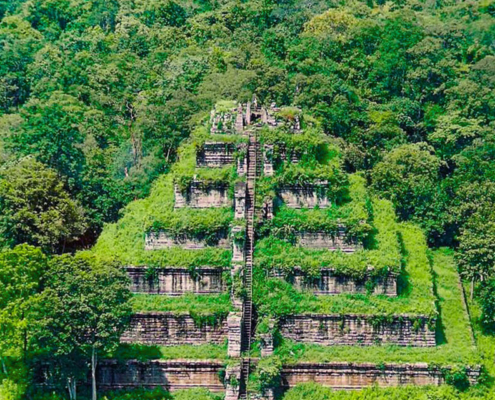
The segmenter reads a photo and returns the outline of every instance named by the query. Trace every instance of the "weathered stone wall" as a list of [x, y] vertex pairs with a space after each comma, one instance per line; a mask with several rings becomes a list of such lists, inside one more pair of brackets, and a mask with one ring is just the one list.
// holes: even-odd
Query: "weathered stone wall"
[[[315, 382], [323, 386], [346, 390], [355, 389], [360, 389], [374, 385], [382, 387], [413, 385], [419, 386], [444, 384], [445, 380], [441, 371], [424, 363], [400, 364], [385, 364], [380, 366], [370, 363], [329, 362], [331, 363], [301, 363], [283, 366], [281, 377], [281, 387], [285, 390], [305, 382]], [[213, 360], [178, 360], [169, 361], [165, 360], [142, 361], [132, 360], [123, 363], [113, 360], [100, 361], [97, 370], [97, 382], [100, 390], [114, 390], [119, 389], [145, 387], [149, 388], [162, 387], [170, 391], [201, 387], [206, 388], [214, 392], [224, 392], [225, 388], [220, 379], [220, 371], [225, 368], [224, 362]], [[480, 368], [472, 368], [467, 371], [469, 380], [474, 385], [480, 376]], [[229, 390], [233, 400], [238, 392], [234, 390]], [[228, 375], [239, 375], [240, 371], [230, 371]]]
[[[161, 231], [159, 232], [151, 232], [146, 235], [145, 244], [145, 250], [155, 250], [164, 249], [176, 246], [179, 246], [185, 249], [193, 250], [208, 247], [208, 244], [204, 241], [193, 238], [181, 237], [174, 238], [170, 236], [165, 232]], [[225, 233], [222, 234], [219, 234], [219, 239], [216, 246], [222, 248], [230, 248], [230, 243]]]
[[[310, 290], [319, 295], [330, 295], [346, 293], [354, 294], [359, 293], [367, 294], [368, 290], [366, 286], [367, 279], [357, 280], [351, 277], [336, 275], [333, 269], [327, 268], [322, 268], [320, 278], [308, 280], [301, 268], [295, 267], [291, 276], [286, 279], [297, 288], [301, 290]], [[389, 274], [388, 276], [378, 279], [373, 289], [373, 293], [377, 295], [397, 296], [397, 275]], [[274, 271], [273, 274], [275, 277], [284, 278], [282, 271]]]
[[232, 143], [214, 142], [206, 142], [201, 149], [198, 150], [196, 160], [197, 158], [197, 167], [210, 167], [217, 168], [226, 166], [234, 163], [234, 154], [236, 150], [236, 146]]
[[226, 320], [218, 322], [217, 326], [205, 325], [198, 326], [191, 316], [176, 314], [169, 312], [144, 312], [134, 314], [131, 318], [130, 325], [126, 332], [121, 336], [121, 343], [138, 343], [152, 345], [163, 345], [168, 346], [188, 344], [197, 345], [209, 343], [221, 344], [224, 343], [228, 336], [228, 326]]
[[[403, 364], [387, 364], [379, 367], [375, 364], [365, 363], [332, 362], [323, 364], [311, 363], [299, 363], [295, 365], [285, 366], [282, 371], [282, 386], [286, 389], [305, 382], [315, 382], [324, 386], [340, 389], [359, 389], [374, 385], [382, 386], [425, 385], [439, 385], [445, 383], [441, 371], [431, 368], [425, 363]], [[468, 375], [471, 382], [475, 383], [480, 374], [479, 369], [468, 370]]]
[[219, 372], [224, 368], [224, 363], [220, 361], [210, 360], [179, 360], [170, 361], [164, 360], [158, 360], [142, 362], [136, 360], [132, 360], [122, 363], [111, 360], [100, 361], [97, 371], [97, 377], [98, 387], [102, 390], [110, 390], [145, 387], [149, 388], [162, 387], [167, 390], [172, 391], [202, 387], [214, 392], [224, 392], [224, 387], [221, 381]]
[[324, 189], [316, 186], [286, 186], [279, 188], [278, 195], [282, 203], [283, 203], [290, 208], [313, 208], [317, 206], [320, 208], [326, 208], [330, 207], [331, 203], [327, 197]]
[[246, 204], [247, 186], [245, 182], [238, 182], [235, 184], [234, 201], [235, 219], [240, 219], [245, 218], [246, 208]]
[[429, 328], [424, 317], [418, 327], [413, 325], [414, 321], [406, 316], [393, 316], [391, 320], [373, 324], [372, 317], [364, 315], [344, 315], [303, 314], [285, 317], [280, 319], [279, 326], [282, 336], [297, 342], [317, 344], [328, 346], [333, 345], [359, 345], [364, 346], [385, 343], [403, 346], [415, 346], [420, 347], [435, 346], [435, 330]]
[[147, 267], [127, 267], [126, 269], [131, 282], [130, 290], [135, 293], [163, 294], [172, 295], [181, 295], [185, 293], [207, 294], [220, 293], [226, 291], [226, 286], [222, 279], [223, 271], [221, 268], [209, 267], [199, 267], [195, 269], [193, 274], [186, 269], [180, 268], [162, 268], [156, 269], [151, 275]]
[[174, 208], [182, 208], [187, 206], [193, 208], [207, 208], [230, 207], [232, 206], [232, 201], [228, 195], [228, 185], [224, 184], [225, 185], [208, 186], [199, 181], [193, 181], [185, 193], [183, 193], [176, 185], [174, 190], [175, 198]]
[[344, 252], [351, 253], [362, 247], [356, 240], [346, 237], [345, 230], [341, 227], [337, 233], [338, 234], [333, 235], [323, 232], [296, 232], [296, 239], [298, 244], [303, 247], [318, 249], [339, 250]]
[[228, 357], [241, 357], [241, 346], [242, 324], [242, 317], [240, 313], [231, 312], [227, 318], [228, 332]]

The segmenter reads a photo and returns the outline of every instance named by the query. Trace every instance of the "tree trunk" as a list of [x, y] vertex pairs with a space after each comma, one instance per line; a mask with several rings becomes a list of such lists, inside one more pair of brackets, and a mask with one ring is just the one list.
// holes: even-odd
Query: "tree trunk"
[[473, 301], [474, 289], [474, 278], [473, 276], [471, 280], [470, 293], [470, 299], [471, 303]]
[[96, 350], [94, 346], [93, 345], [92, 352], [91, 364], [92, 382], [92, 400], [97, 400], [97, 396], [96, 377], [96, 373], [97, 359]]
[[7, 367], [5, 363], [5, 361], [3, 357], [0, 357], [0, 362], [1, 360], [3, 374], [7, 377], [8, 377], [8, 372]]
[[69, 393], [70, 400], [76, 400], [77, 396], [76, 387], [76, 379], [72, 377], [68, 377], [67, 380], [67, 385]]

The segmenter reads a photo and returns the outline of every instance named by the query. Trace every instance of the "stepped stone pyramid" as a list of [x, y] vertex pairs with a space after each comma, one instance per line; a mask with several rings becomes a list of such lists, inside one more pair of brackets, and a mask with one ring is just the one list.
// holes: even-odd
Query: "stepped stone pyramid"
[[[323, 353], [330, 348], [344, 353], [355, 347], [372, 352], [384, 346], [427, 351], [435, 348], [438, 313], [428, 259], [422, 247], [426, 240], [417, 227], [397, 223], [392, 205], [367, 193], [363, 176], [345, 173], [339, 148], [332, 138], [322, 133], [317, 123], [294, 107], [261, 106], [254, 97], [249, 103], [220, 102], [203, 124], [180, 149], [178, 162], [169, 173], [158, 181], [149, 198], [131, 204], [118, 224], [107, 227], [94, 251], [116, 255], [126, 267], [135, 297], [135, 312], [128, 330], [121, 339], [123, 345], [167, 346], [224, 347], [222, 359], [199, 358], [109, 361], [101, 362], [99, 370], [100, 386], [107, 388], [162, 386], [171, 390], [200, 386], [224, 393], [227, 400], [250, 398], [274, 398], [279, 392], [303, 382], [313, 381], [339, 389], [354, 389], [372, 385], [436, 385], [445, 382], [445, 370], [420, 362], [371, 363], [364, 354], [361, 361], [330, 358], [325, 362], [287, 361], [282, 352], [292, 354], [303, 346], [312, 346]], [[253, 386], [249, 377], [261, 382], [263, 365], [268, 362], [278, 365], [279, 376], [272, 381]], [[472, 368], [467, 371], [471, 382], [479, 376], [479, 369]]]

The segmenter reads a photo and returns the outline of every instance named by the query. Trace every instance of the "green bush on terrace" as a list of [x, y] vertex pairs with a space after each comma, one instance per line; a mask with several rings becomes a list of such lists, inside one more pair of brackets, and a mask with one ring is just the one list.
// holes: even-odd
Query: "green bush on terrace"
[[285, 400], [393, 400], [479, 400], [488, 400], [493, 399], [494, 394], [491, 390], [484, 388], [476, 388], [465, 392], [461, 392], [450, 386], [431, 387], [427, 386], [409, 386], [382, 388], [376, 387], [368, 388], [358, 391], [338, 391], [313, 383], [307, 383], [298, 385], [286, 392], [282, 399]]
[[[202, 168], [196, 166], [196, 155], [206, 142], [218, 142], [235, 145], [242, 143], [246, 143], [247, 139], [245, 136], [237, 135], [218, 135], [220, 134], [211, 135], [206, 127], [203, 125], [195, 129], [190, 138], [185, 141], [178, 150], [178, 155], [179, 161], [172, 167], [171, 172], [174, 183], [178, 185], [182, 191], [188, 188], [193, 178], [200, 180], [206, 185], [224, 184], [228, 185], [232, 188], [237, 180], [240, 179], [237, 175], [236, 163], [231, 165], [219, 168]], [[245, 156], [245, 150], [235, 150], [234, 155], [234, 159]]]
[[[437, 317], [430, 264], [427, 255], [427, 246], [425, 237], [421, 229], [411, 224], [402, 223], [397, 226], [403, 242], [405, 262], [404, 278], [407, 284], [397, 297], [380, 296], [359, 294], [344, 294], [332, 296], [316, 296], [309, 291], [298, 291], [289, 283], [281, 279], [268, 277], [268, 271], [263, 268], [263, 263], [258, 263], [255, 270], [254, 289], [254, 300], [258, 308], [259, 315], [283, 316], [293, 314], [311, 313], [332, 314], [362, 314], [375, 316], [378, 320], [395, 315], [407, 315], [412, 318], [426, 316], [430, 321]], [[286, 257], [279, 254], [279, 258], [275, 260], [280, 266], [287, 265], [280, 257]], [[384, 200], [378, 200], [375, 204], [384, 206], [391, 204]], [[381, 207], [375, 207], [375, 220], [379, 220], [379, 214], [377, 210]], [[288, 265], [294, 266], [297, 258], [287, 260], [294, 263]], [[396, 256], [396, 262], [400, 262], [400, 252]], [[344, 257], [355, 257], [355, 253], [351, 255], [340, 255]], [[380, 259], [379, 253], [372, 253]], [[270, 260], [270, 256], [266, 256], [265, 261]], [[368, 252], [379, 252], [379, 250], [372, 250]]]
[[[228, 183], [232, 194], [236, 178], [235, 165], [224, 168], [196, 168], [196, 149], [207, 140], [219, 140], [217, 135], [210, 135], [204, 126], [195, 130], [194, 134], [181, 146], [179, 160], [172, 168], [169, 174], [160, 176], [156, 181], [148, 197], [131, 203], [125, 208], [122, 218], [116, 223], [106, 225], [93, 251], [103, 257], [114, 257], [124, 264], [139, 265], [189, 267], [206, 265], [228, 267], [231, 256], [231, 250], [212, 248], [201, 250], [186, 250], [178, 248], [149, 251], [144, 250], [145, 235], [151, 231], [165, 230], [174, 237], [184, 237], [204, 239], [209, 243], [214, 244], [219, 235], [225, 235], [233, 221], [233, 212], [231, 208], [216, 208], [195, 210], [188, 207], [174, 210], [174, 182], [189, 182], [195, 177], [208, 183]], [[237, 143], [246, 139], [239, 136], [232, 135], [228, 136], [220, 136], [222, 140]]]
[[105, 394], [102, 400], [221, 400], [223, 396], [209, 392], [208, 390], [201, 388], [180, 390], [171, 393], [161, 388], [149, 389], [140, 388], [140, 389], [110, 392]]

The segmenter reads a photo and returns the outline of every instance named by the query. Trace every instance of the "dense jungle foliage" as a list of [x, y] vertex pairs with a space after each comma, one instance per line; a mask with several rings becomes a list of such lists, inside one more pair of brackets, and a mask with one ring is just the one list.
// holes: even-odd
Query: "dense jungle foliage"
[[[238, 178], [232, 167], [213, 172], [194, 167], [193, 151], [207, 139], [200, 127], [219, 100], [247, 101], [255, 93], [261, 103], [287, 105], [287, 115], [301, 109], [309, 122], [327, 135], [312, 143], [303, 135], [289, 144], [296, 153], [319, 148], [320, 142], [330, 143], [340, 161], [320, 169], [284, 165], [277, 183], [330, 177], [341, 198], [346, 185], [372, 197], [359, 196], [321, 217], [321, 210], [305, 213], [282, 209], [268, 230], [274, 235], [265, 238], [265, 251], [284, 247], [282, 227], [289, 220], [334, 231], [336, 218], [347, 219], [365, 238], [371, 225], [356, 224], [356, 214], [368, 218], [369, 202], [395, 208], [398, 221], [393, 220], [411, 247], [409, 265], [433, 265], [434, 278], [419, 275], [410, 299], [371, 301], [376, 309], [420, 309], [433, 316], [441, 306], [445, 332], [454, 339], [447, 345], [421, 357], [472, 362], [467, 323], [457, 316], [461, 306], [452, 253], [430, 253], [426, 247], [450, 246], [467, 292], [476, 339], [490, 376], [494, 377], [495, 282], [495, 0], [0, 0], [0, 400], [75, 398], [76, 382], [85, 379], [101, 357], [112, 355], [126, 359], [149, 351], [154, 358], [225, 356], [225, 346], [143, 349], [118, 346], [118, 338], [133, 310], [155, 309], [182, 311], [194, 306], [198, 323], [204, 322], [203, 310], [214, 310], [214, 320], [225, 318], [230, 306], [226, 295], [215, 296], [198, 307], [202, 300], [193, 296], [176, 299], [137, 297], [132, 300], [121, 263], [145, 263], [152, 268], [167, 265], [193, 268], [198, 265], [230, 266], [231, 249], [208, 248], [196, 253], [179, 248], [147, 255], [140, 246], [144, 232], [165, 228], [175, 235], [197, 235], [214, 242], [234, 219], [230, 209], [171, 213], [173, 183], [184, 189], [195, 176], [209, 182], [233, 184]], [[284, 315], [292, 305], [308, 310], [370, 306], [370, 300], [340, 298], [330, 305], [316, 304], [279, 283], [258, 290], [273, 289], [274, 298], [264, 314]], [[334, 357], [352, 358], [357, 350], [338, 349], [330, 351], [284, 343], [272, 363], [266, 361], [266, 376], [255, 384], [278, 379], [279, 359], [324, 360]], [[435, 399], [476, 398], [476, 393], [461, 394], [453, 387], [434, 389], [377, 390], [345, 395], [350, 399]], [[396, 240], [386, 240], [388, 260], [375, 249], [350, 264], [330, 255], [327, 262], [338, 263], [359, 274], [370, 256], [377, 266], [401, 267]], [[159, 391], [107, 394], [108, 400], [141, 399], [218, 399], [204, 390], [171, 394]], [[284, 398], [311, 400], [345, 398], [312, 384], [292, 389]], [[42, 364], [54, 371], [48, 378], [54, 394], [34, 392], [35, 366]], [[434, 283], [440, 302], [416, 305], [416, 293]], [[288, 250], [281, 259], [300, 258], [310, 273], [314, 254], [291, 254]], [[373, 361], [396, 357], [376, 347], [366, 355]], [[261, 246], [259, 267], [269, 270], [276, 258], [263, 259]], [[266, 133], [264, 140], [276, 146], [281, 137]], [[488, 378], [478, 398], [492, 398], [484, 390], [492, 384]], [[448, 256], [445, 269], [430, 260]], [[99, 240], [95, 253], [83, 252]], [[415, 358], [414, 348], [401, 359]]]

